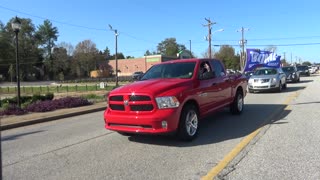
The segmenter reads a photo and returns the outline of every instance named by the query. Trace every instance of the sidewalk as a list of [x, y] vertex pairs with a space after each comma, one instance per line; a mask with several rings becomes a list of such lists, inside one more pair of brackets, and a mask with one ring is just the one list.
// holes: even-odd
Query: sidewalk
[[215, 179], [242, 179], [269, 180], [280, 179], [284, 180], [301, 179], [320, 179], [320, 151], [319, 151], [320, 135], [320, 76], [313, 76], [313, 82], [311, 83], [302, 91], [300, 95], [289, 104], [288, 108], [291, 112], [279, 121], [273, 123], [263, 136], [254, 144], [250, 148], [250, 150], [240, 162], [236, 164], [232, 164], [228, 165], [229, 172], [225, 171], [221, 176]]
[[107, 106], [107, 102], [99, 102], [101, 103], [96, 103], [92, 105], [85, 106], [73, 108], [55, 110], [55, 111], [46, 112], [40, 113], [32, 113], [24, 115], [16, 116], [11, 116], [0, 118], [1, 130], [5, 130], [34, 124], [44, 122], [55, 120], [63, 118], [67, 118], [73, 116], [100, 111], [101, 111], [105, 110]]

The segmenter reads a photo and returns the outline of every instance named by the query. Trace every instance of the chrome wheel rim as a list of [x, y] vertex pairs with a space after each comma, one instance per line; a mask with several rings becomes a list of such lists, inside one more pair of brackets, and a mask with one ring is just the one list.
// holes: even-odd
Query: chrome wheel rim
[[189, 111], [186, 117], [186, 129], [189, 136], [193, 136], [197, 132], [198, 124], [198, 118], [196, 112], [192, 110], [193, 111]]

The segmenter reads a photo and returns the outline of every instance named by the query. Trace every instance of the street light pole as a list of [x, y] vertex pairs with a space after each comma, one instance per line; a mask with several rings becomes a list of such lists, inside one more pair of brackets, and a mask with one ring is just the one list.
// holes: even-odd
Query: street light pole
[[110, 30], [114, 31], [115, 35], [115, 54], [116, 68], [116, 87], [118, 87], [118, 66], [117, 51], [117, 38], [118, 36], [117, 29], [113, 29], [111, 25], [109, 23], [109, 26]]
[[12, 23], [12, 29], [13, 29], [15, 33], [16, 47], [16, 71], [17, 87], [17, 104], [19, 108], [21, 108], [20, 93], [20, 77], [19, 64], [20, 66], [19, 62], [18, 47], [18, 34], [21, 28], [21, 23], [20, 21], [16, 16], [14, 20]]

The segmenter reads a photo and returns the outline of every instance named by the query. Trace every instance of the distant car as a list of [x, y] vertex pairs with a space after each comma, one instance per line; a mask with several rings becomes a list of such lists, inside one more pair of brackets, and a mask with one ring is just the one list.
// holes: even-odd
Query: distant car
[[316, 67], [312, 66], [308, 66], [310, 74], [312, 74], [316, 73]]
[[143, 72], [141, 71], [136, 71], [138, 72], [134, 72], [132, 75], [132, 79], [135, 80], [139, 80], [140, 78], [143, 74]]
[[306, 65], [299, 65], [298, 67], [297, 65], [297, 70], [298, 70], [301, 76], [310, 76], [310, 74], [309, 67]]
[[274, 68], [266, 67], [262, 68], [257, 68], [249, 79], [248, 84], [248, 89], [250, 93], [254, 93], [256, 91], [266, 91], [275, 90], [279, 92], [281, 92], [283, 88], [287, 88], [286, 80], [286, 76], [284, 72], [283, 72], [281, 68]]
[[286, 76], [287, 79], [286, 79], [289, 83], [289, 81], [292, 82], [299, 82], [300, 80], [300, 73], [295, 66], [285, 66], [287, 67], [282, 67], [282, 69], [286, 75]]

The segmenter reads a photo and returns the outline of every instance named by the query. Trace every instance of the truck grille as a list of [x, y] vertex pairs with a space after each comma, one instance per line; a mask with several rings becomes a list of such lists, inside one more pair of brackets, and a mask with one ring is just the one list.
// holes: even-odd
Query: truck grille
[[112, 104], [110, 104], [110, 108], [113, 110], [117, 110], [124, 111], [125, 109], [124, 105]]
[[109, 97], [109, 107], [111, 110], [120, 111], [152, 111], [154, 108], [154, 106], [151, 100], [151, 97], [146, 95], [115, 95]]
[[129, 97], [129, 101], [151, 101], [151, 98], [149, 96], [139, 95], [130, 95]]
[[152, 104], [149, 104], [145, 105], [130, 105], [131, 112], [132, 111], [149, 111], [153, 110], [153, 105]]
[[123, 101], [123, 96], [111, 96], [110, 99], [110, 101]]
[[259, 82], [260, 81], [262, 83], [266, 83], [270, 81], [270, 79], [254, 79], [254, 82]]

